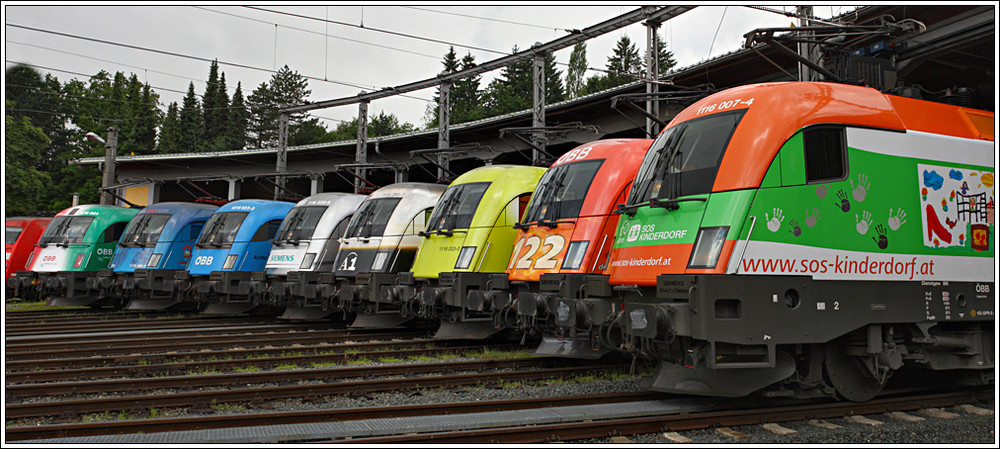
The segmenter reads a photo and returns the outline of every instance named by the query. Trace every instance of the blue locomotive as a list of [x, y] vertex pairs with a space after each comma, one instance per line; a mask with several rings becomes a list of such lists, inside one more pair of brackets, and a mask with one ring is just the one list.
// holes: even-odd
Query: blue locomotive
[[194, 245], [205, 223], [217, 206], [204, 204], [175, 202], [165, 202], [151, 205], [142, 209], [129, 221], [119, 242], [109, 267], [99, 270], [97, 276], [87, 279], [88, 288], [97, 291], [106, 301], [136, 309], [160, 309], [175, 303], [174, 297], [153, 299], [141, 294], [151, 278], [150, 273], [160, 270], [174, 270], [186, 268]]
[[276, 235], [282, 221], [294, 204], [289, 202], [268, 200], [238, 200], [219, 207], [207, 221], [194, 247], [186, 270], [177, 270], [173, 272], [175, 300], [195, 305], [206, 313], [243, 313], [254, 307], [250, 299], [251, 293], [251, 274], [262, 271], [271, 248], [271, 242]]

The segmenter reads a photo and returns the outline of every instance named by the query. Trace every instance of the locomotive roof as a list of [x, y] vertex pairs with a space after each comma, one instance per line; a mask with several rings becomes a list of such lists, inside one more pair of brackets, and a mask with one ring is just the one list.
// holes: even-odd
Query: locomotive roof
[[[689, 106], [677, 115], [665, 129], [695, 118], [707, 116], [720, 111], [747, 109], [732, 137], [716, 178], [713, 191], [724, 191], [758, 187], [768, 167], [783, 143], [801, 128], [815, 124], [839, 124], [898, 131], [917, 131], [973, 139], [993, 140], [993, 113], [984, 111], [883, 94], [872, 88], [825, 82], [785, 82], [747, 85], [733, 88], [708, 96]], [[752, 104], [724, 107], [735, 101], [742, 103], [752, 99]]]

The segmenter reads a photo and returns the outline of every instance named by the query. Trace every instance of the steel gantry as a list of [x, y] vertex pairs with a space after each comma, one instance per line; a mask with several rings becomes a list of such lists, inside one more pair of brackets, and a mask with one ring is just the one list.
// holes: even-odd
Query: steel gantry
[[[290, 114], [359, 103], [358, 150], [355, 162], [362, 164], [367, 162], [367, 130], [361, 124], [367, 120], [367, 104], [373, 100], [438, 86], [444, 100], [439, 115], [439, 148], [450, 147], [448, 132], [450, 113], [449, 87], [454, 81], [478, 75], [529, 59], [534, 60], [535, 72], [534, 81], [536, 85], [533, 97], [533, 125], [537, 128], [544, 127], [544, 70], [538, 70], [539, 60], [543, 68], [546, 55], [607, 33], [645, 20], [649, 24], [659, 24], [695, 8], [686, 6], [645, 6], [581, 30], [571, 30], [568, 35], [543, 44], [537, 44], [526, 50], [518, 52], [465, 69], [423, 80], [353, 96], [290, 107], [281, 110], [281, 115], [286, 121]], [[281, 173], [287, 170], [287, 127], [283, 127], [279, 139], [277, 172]], [[446, 152], [439, 155], [439, 175], [443, 175], [448, 159]], [[532, 139], [536, 146], [544, 147], [544, 134], [536, 133]], [[355, 182], [355, 192], [361, 189], [361, 180]], [[278, 175], [279, 186], [283, 187], [284, 178]], [[359, 168], [359, 177], [364, 169]], [[541, 158], [540, 153], [535, 153], [536, 157]]]

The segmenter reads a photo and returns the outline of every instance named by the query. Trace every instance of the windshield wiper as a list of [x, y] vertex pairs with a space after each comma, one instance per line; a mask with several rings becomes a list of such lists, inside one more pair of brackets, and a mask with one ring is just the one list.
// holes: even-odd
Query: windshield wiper
[[638, 208], [649, 205], [653, 200], [649, 201], [628, 205], [624, 204], [618, 204], [612, 212], [619, 214], [625, 214], [631, 217], [634, 216]]
[[693, 197], [691, 198], [669, 199], [664, 200], [656, 199], [652, 199], [645, 202], [629, 205], [620, 204], [615, 207], [614, 213], [625, 214], [631, 217], [634, 216], [637, 209], [646, 206], [657, 208], [664, 208], [671, 211], [679, 209], [679, 203], [684, 202], [695, 201], [706, 202], [708, 198], [700, 197]]
[[668, 210], [676, 210], [680, 208], [679, 203], [683, 202], [694, 201], [706, 202], [708, 198], [700, 197], [693, 197], [689, 198], [684, 198], [664, 200], [654, 199], [649, 201], [648, 204], [650, 207], [659, 208], [664, 208]]

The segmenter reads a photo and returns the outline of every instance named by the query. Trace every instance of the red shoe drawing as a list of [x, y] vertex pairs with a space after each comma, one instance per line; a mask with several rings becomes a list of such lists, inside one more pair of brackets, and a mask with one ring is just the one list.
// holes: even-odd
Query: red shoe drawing
[[952, 235], [945, 227], [941, 225], [940, 221], [933, 206], [929, 204], [926, 207], [926, 216], [928, 228], [928, 240], [931, 240], [934, 234], [935, 234], [943, 241], [950, 244], [952, 240]]

